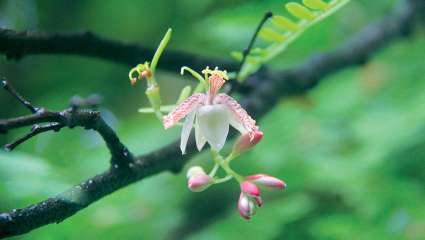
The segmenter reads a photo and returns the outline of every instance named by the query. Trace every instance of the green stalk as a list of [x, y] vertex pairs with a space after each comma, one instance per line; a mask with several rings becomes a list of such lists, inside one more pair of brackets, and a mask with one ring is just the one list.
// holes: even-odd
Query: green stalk
[[243, 181], [244, 179], [244, 177], [235, 172], [230, 166], [228, 161], [225, 161], [220, 154], [216, 151], [212, 149], [211, 148], [211, 152], [213, 156], [213, 160], [214, 160], [216, 164], [219, 164], [221, 168], [225, 171], [227, 175], [235, 178], [239, 183]]
[[160, 43], [152, 59], [150, 66], [153, 77], [155, 74], [157, 64], [161, 55], [168, 43], [171, 37], [172, 31], [172, 30], [173, 29], [169, 28]]

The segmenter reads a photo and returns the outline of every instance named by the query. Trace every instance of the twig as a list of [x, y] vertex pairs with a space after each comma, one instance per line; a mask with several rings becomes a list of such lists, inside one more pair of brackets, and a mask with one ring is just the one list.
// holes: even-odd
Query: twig
[[65, 125], [58, 123], [47, 123], [49, 124], [41, 125], [37, 125], [39, 124], [33, 125], [33, 126], [30, 132], [30, 133], [27, 134], [11, 143], [5, 145], [4, 148], [7, 151], [11, 151], [19, 145], [33, 137], [41, 133], [42, 133], [53, 130], [54, 131], [59, 131]]
[[[128, 150], [120, 141], [113, 129], [100, 117], [100, 112], [86, 109], [79, 109], [79, 105], [74, 102], [72, 107], [59, 112], [53, 112], [46, 109], [33, 107], [31, 103], [23, 98], [7, 81], [4, 81], [4, 86], [7, 86], [6, 90], [10, 92], [24, 105], [30, 109], [34, 109], [34, 113], [30, 115], [4, 120], [0, 120], [0, 129], [4, 132], [17, 128], [33, 125], [32, 129], [29, 133], [15, 141], [5, 146], [5, 149], [10, 151], [17, 147], [18, 145], [35, 136], [41, 133], [53, 130], [54, 131], [58, 131], [64, 127], [75, 128], [73, 127], [79, 126], [97, 131], [105, 141], [112, 155], [111, 162], [114, 165], [125, 165], [134, 160], [132, 155]], [[81, 104], [86, 104], [88, 101], [82, 101]], [[40, 123], [48, 123], [43, 125], [37, 125]]]
[[243, 50], [242, 55], [242, 59], [239, 66], [236, 76], [236, 79], [238, 79], [240, 73], [245, 63], [247, 57], [252, 49], [256, 39], [261, 29], [268, 19], [272, 17], [273, 15], [274, 14], [270, 11], [267, 11], [264, 15], [257, 27], [248, 45], [248, 47]]
[[8, 82], [4, 79], [0, 82], [2, 83], [2, 87], [14, 97], [22, 104], [27, 108], [33, 113], [39, 112], [40, 108], [35, 107], [28, 101], [21, 96]]

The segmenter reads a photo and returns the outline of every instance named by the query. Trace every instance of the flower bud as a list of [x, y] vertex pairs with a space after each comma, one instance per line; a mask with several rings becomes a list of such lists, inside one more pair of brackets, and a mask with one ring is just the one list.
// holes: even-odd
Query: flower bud
[[145, 92], [152, 107], [154, 109], [159, 111], [161, 104], [160, 89], [158, 85], [152, 85], [147, 88]]
[[242, 193], [241, 192], [240, 197], [238, 203], [238, 208], [240, 215], [244, 218], [248, 220], [255, 214], [255, 205], [252, 201], [246, 194]]
[[213, 182], [213, 180], [210, 176], [202, 174], [198, 175], [196, 175], [189, 178], [188, 183], [188, 187], [191, 191], [195, 192], [199, 192], [203, 191], [209, 187]]
[[259, 207], [261, 207], [263, 204], [262, 198], [259, 196], [254, 198], [255, 202], [255, 204]]
[[259, 131], [256, 131], [252, 133], [245, 133], [239, 137], [239, 138], [235, 143], [233, 149], [233, 153], [238, 155], [250, 149], [255, 146], [258, 142], [260, 142], [263, 137], [263, 132]]
[[202, 167], [198, 166], [193, 166], [189, 168], [186, 175], [187, 179], [188, 179], [196, 175], [204, 174], [204, 175], [206, 174]]
[[248, 181], [245, 181], [240, 184], [241, 191], [251, 197], [259, 197], [260, 195], [260, 191], [258, 187], [252, 182]]
[[287, 186], [285, 182], [277, 178], [264, 174], [257, 174], [249, 176], [248, 177], [247, 175], [246, 180], [268, 187], [282, 189], [286, 188], [286, 186]]
[[196, 192], [200, 192], [204, 190], [210, 186], [214, 181], [213, 180], [210, 176], [206, 174], [202, 168], [198, 166], [194, 166], [189, 169], [187, 173], [188, 183], [188, 187], [191, 191]]

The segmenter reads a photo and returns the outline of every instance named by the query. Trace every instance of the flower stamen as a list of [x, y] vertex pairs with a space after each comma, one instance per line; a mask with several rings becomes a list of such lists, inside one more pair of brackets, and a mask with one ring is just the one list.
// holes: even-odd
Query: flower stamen
[[209, 91], [209, 95], [212, 97], [214, 97], [218, 92], [220, 88], [224, 85], [225, 81], [223, 77], [217, 74], [214, 74], [210, 76], [208, 80], [209, 80], [209, 84], [210, 86]]
[[227, 71], [223, 70], [225, 71], [218, 70], [217, 66], [214, 70], [209, 69], [209, 66], [202, 71], [202, 72], [207, 80], [208, 77], [209, 89], [208, 91], [209, 95], [209, 103], [211, 104], [213, 99], [224, 84], [226, 80], [230, 79], [229, 78], [227, 74]]
[[133, 86], [138, 82], [136, 81], [141, 80], [145, 78], [151, 78], [152, 76], [152, 72], [149, 66], [149, 63], [146, 62], [145, 64], [140, 64], [133, 68], [129, 73], [130, 82]]

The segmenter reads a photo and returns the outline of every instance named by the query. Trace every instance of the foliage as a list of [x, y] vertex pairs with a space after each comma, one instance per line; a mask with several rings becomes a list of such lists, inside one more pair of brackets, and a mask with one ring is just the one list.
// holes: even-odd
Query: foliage
[[[350, 1], [348, 0], [334, 0], [327, 2], [320, 0], [303, 0], [302, 4], [295, 2], [290, 2], [285, 4], [286, 10], [292, 19], [278, 14], [274, 14], [271, 21], [272, 25], [271, 27], [265, 27], [261, 28], [259, 35], [263, 40], [269, 43], [268, 46], [255, 48], [247, 58], [238, 77], [238, 81], [242, 81], [251, 74], [258, 70], [261, 66], [280, 54], [295, 40], [304, 32], [308, 29], [336, 11]], [[242, 61], [243, 52], [232, 52], [232, 56], [238, 60]]]

